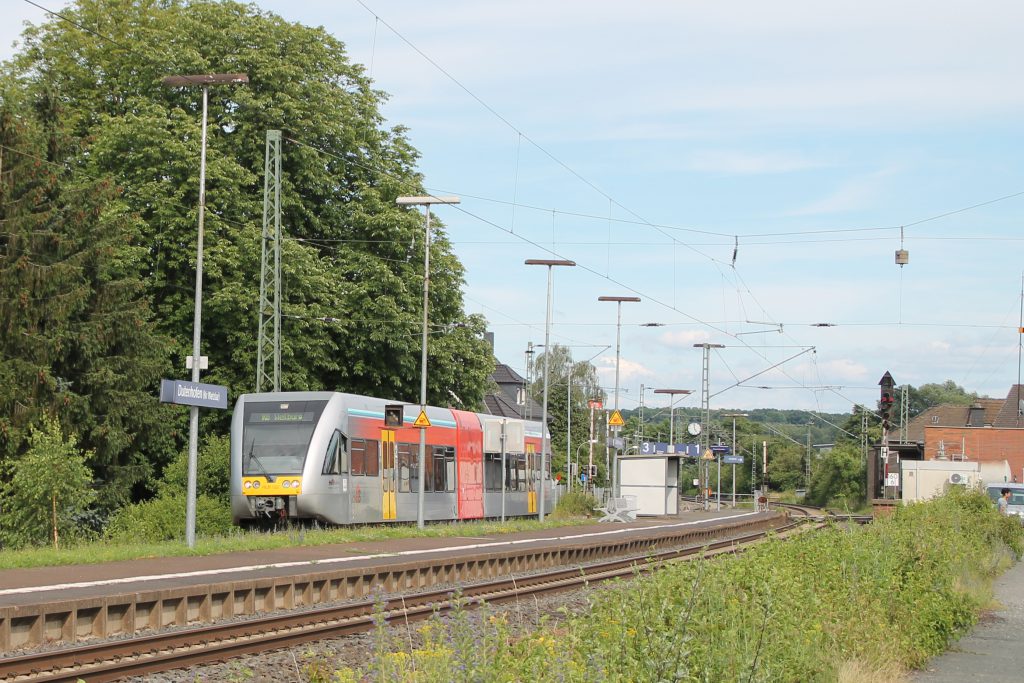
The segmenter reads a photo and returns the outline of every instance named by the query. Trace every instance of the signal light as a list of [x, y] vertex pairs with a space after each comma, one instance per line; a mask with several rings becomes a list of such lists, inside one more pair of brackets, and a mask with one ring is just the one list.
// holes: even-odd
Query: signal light
[[390, 404], [385, 406], [384, 413], [384, 423], [385, 427], [394, 428], [398, 428], [403, 426], [404, 414], [404, 405], [400, 404]]
[[882, 387], [879, 403], [879, 414], [882, 418], [884, 422], [888, 422], [891, 415], [894, 404], [894, 390], [890, 387]]

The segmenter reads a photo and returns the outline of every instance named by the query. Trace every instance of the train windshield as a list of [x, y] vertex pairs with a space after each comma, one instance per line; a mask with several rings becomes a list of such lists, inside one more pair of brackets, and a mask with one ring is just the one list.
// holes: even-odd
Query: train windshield
[[282, 402], [246, 403], [244, 407], [244, 424], [242, 454], [242, 471], [244, 476], [251, 476], [301, 473], [306, 455], [314, 430], [327, 402], [323, 400], [311, 401], [293, 401]]

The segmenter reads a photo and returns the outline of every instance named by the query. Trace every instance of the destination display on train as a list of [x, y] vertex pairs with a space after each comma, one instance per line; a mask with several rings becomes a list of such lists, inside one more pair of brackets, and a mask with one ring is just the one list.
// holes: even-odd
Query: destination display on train
[[249, 422], [262, 424], [273, 423], [291, 423], [314, 422], [315, 412], [262, 412], [260, 413], [252, 413], [249, 417]]

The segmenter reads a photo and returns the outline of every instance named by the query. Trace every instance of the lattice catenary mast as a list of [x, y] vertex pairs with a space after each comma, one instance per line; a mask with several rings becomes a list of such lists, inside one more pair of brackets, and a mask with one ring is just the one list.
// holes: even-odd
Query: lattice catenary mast
[[256, 381], [255, 388], [256, 393], [263, 391], [265, 386], [276, 392], [281, 391], [281, 351], [280, 346], [281, 322], [281, 130], [268, 130], [266, 134], [265, 169], [260, 287]]

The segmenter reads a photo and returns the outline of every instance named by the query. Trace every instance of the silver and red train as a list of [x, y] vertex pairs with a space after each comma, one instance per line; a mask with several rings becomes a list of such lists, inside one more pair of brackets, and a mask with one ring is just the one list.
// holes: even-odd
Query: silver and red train
[[491, 518], [509, 516], [536, 514], [539, 495], [545, 495], [545, 509], [551, 509], [552, 494], [550, 477], [540, 477], [542, 423], [428, 406], [425, 411], [428, 427], [413, 426], [421, 419], [419, 405], [406, 404], [398, 426], [385, 425], [385, 407], [395, 403], [383, 399], [335, 392], [282, 392], [241, 395], [236, 404], [231, 427], [231, 501], [234, 523], [246, 525], [286, 520], [311, 520], [331, 524], [341, 524], [416, 521], [418, 511], [420, 430], [426, 429], [424, 519], [433, 521]]

